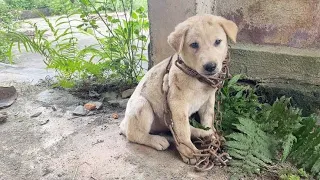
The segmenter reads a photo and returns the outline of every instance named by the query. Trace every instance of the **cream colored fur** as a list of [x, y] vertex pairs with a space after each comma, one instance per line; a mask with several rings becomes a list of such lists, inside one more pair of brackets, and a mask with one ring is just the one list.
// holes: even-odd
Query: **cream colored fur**
[[[196, 160], [192, 153], [198, 151], [191, 141], [191, 137], [202, 137], [209, 136], [214, 132], [213, 124], [214, 116], [215, 94], [217, 89], [212, 88], [206, 84], [200, 82], [195, 78], [187, 75], [179, 69], [174, 64], [178, 54], [187, 65], [202, 74], [207, 75], [204, 65], [211, 62], [217, 64], [214, 73], [220, 72], [222, 67], [222, 63], [226, 56], [228, 51], [227, 40], [227, 36], [235, 43], [238, 29], [235, 23], [222, 17], [207, 14], [194, 16], [177, 25], [174, 31], [168, 36], [168, 43], [177, 52], [173, 57], [173, 64], [168, 74], [164, 74], [170, 58], [164, 60], [149, 70], [139, 83], [128, 103], [126, 108], [125, 117], [120, 125], [121, 132], [126, 136], [129, 141], [149, 146], [159, 150], [164, 150], [168, 148], [169, 144], [168, 140], [164, 137], [153, 134], [159, 132], [168, 131], [163, 119], [168, 118], [164, 113], [165, 104], [165, 95], [164, 91], [168, 90], [168, 102], [171, 110], [174, 127], [177, 137], [184, 145], [177, 147], [184, 162], [194, 164]], [[201, 124], [212, 128], [207, 131], [189, 126], [189, 116], [197, 111], [200, 116]], [[191, 44], [195, 42], [199, 43], [199, 48], [192, 48]], [[221, 40], [220, 45], [214, 45], [217, 39]]]

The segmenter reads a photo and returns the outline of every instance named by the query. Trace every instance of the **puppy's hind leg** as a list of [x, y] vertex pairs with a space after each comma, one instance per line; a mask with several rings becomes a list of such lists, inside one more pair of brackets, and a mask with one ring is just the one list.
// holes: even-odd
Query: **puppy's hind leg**
[[168, 140], [164, 137], [157, 135], [153, 135], [149, 134], [151, 129], [151, 126], [154, 120], [154, 115], [153, 110], [150, 104], [144, 97], [140, 96], [132, 102], [133, 106], [131, 106], [131, 107], [126, 114], [127, 126], [126, 136], [129, 141], [149, 146], [154, 148], [158, 150], [164, 150], [168, 148], [169, 144]]

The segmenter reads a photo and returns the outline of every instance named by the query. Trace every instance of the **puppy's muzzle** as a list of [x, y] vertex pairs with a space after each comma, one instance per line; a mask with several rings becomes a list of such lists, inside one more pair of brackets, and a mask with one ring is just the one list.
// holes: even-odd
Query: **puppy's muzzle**
[[208, 62], [210, 63], [205, 63], [207, 64], [203, 65], [204, 70], [209, 74], [213, 74], [216, 69], [217, 65], [217, 64], [213, 62]]

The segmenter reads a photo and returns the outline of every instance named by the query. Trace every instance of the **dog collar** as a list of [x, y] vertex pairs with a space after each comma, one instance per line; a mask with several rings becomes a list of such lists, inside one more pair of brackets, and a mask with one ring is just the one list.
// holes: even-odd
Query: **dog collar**
[[[175, 65], [182, 71], [189, 76], [197, 78], [200, 82], [205, 83], [214, 88], [222, 88], [223, 84], [226, 79], [230, 79], [232, 76], [230, 73], [229, 68], [230, 56], [228, 52], [227, 56], [223, 62], [221, 72], [218, 73], [212, 76], [206, 76], [199, 73], [198, 72], [187, 65], [186, 65], [179, 55], [177, 56], [177, 60], [175, 61]], [[169, 73], [169, 71], [172, 65], [172, 60], [174, 55], [172, 55], [170, 59], [166, 69], [166, 73]]]

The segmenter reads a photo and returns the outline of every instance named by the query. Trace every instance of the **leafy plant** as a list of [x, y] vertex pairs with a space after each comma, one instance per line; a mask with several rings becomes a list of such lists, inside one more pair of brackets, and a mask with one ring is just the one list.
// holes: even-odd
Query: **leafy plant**
[[[234, 76], [233, 78], [225, 82], [224, 87], [218, 92], [217, 101], [219, 101], [221, 105], [216, 105], [216, 107], [220, 106], [220, 109], [215, 110], [220, 112], [217, 115], [217, 122], [218, 129], [224, 133], [224, 135], [228, 135], [236, 130], [235, 123], [239, 122], [237, 117], [245, 117], [250, 119], [259, 116], [258, 111], [262, 106], [259, 102], [258, 97], [255, 93], [253, 88], [248, 85], [240, 85], [236, 82], [243, 76], [239, 74]], [[220, 120], [222, 117], [222, 121]]]
[[250, 119], [244, 118], [239, 118], [239, 124], [234, 124], [236, 128], [239, 132], [235, 132], [225, 137], [228, 139], [226, 144], [228, 148], [228, 153], [235, 159], [231, 163], [234, 173], [240, 174], [244, 172], [251, 174], [252, 173], [259, 173], [262, 168], [267, 168], [273, 162], [274, 156], [273, 139], [260, 129], [258, 124]]
[[287, 175], [281, 175], [280, 178], [282, 180], [300, 180], [300, 176], [291, 174]]
[[[130, 8], [126, 9], [125, 1], [123, 0], [118, 1], [114, 0], [110, 1], [115, 9], [117, 3], [121, 2], [122, 6], [122, 11], [125, 12], [129, 11], [129, 14], [116, 12], [116, 16], [106, 15], [106, 21], [100, 11], [104, 9], [105, 13], [107, 9], [107, 4], [103, 3], [98, 7], [96, 8], [94, 3], [89, 0], [81, 0], [82, 6], [91, 7], [92, 11], [88, 8], [84, 12], [81, 16], [84, 23], [78, 26], [95, 37], [98, 40], [101, 53], [99, 54], [99, 58], [105, 60], [103, 65], [112, 69], [106, 73], [111, 77], [121, 79], [129, 84], [135, 84], [140, 80], [143, 75], [144, 69], [141, 64], [148, 59], [143, 55], [147, 48], [148, 37], [146, 35], [149, 25], [146, 12], [143, 6], [133, 11], [133, 0], [130, 1]], [[107, 33], [103, 33], [96, 24], [96, 20], [89, 17], [92, 12], [98, 15], [98, 17], [103, 23], [107, 29]], [[91, 50], [97, 51], [98, 49], [91, 45]]]
[[12, 9], [27, 10], [31, 10], [37, 8], [42, 8], [47, 6], [47, 1], [43, 0], [4, 0], [6, 4], [12, 8]]
[[297, 138], [297, 139], [295, 143], [293, 144], [292, 149], [288, 157], [292, 160], [293, 163], [300, 167], [302, 167], [313, 174], [319, 177], [320, 177], [320, 128], [317, 124], [316, 125], [317, 121], [316, 117], [312, 116], [311, 117], [307, 117], [303, 119], [301, 128], [292, 134]]
[[[42, 17], [48, 25], [49, 29], [45, 30], [38, 28], [37, 24], [34, 24], [35, 34], [34, 38], [28, 38], [20, 33], [12, 32], [1, 34], [12, 40], [18, 41], [18, 49], [23, 44], [26, 49], [39, 53], [45, 57], [45, 62], [48, 68], [55, 69], [58, 73], [58, 77], [59, 85], [65, 87], [73, 87], [77, 81], [85, 80], [89, 79], [93, 81], [101, 82], [107, 79], [117, 79], [129, 85], [136, 84], [143, 75], [144, 70], [142, 66], [143, 61], [147, 60], [144, 54], [148, 40], [147, 33], [149, 25], [145, 9], [141, 7], [136, 10], [132, 9], [132, 0], [129, 12], [125, 9], [124, 2], [121, 0], [125, 13], [121, 14], [117, 12], [115, 17], [107, 14], [102, 15], [100, 12], [90, 0], [81, 0], [81, 7], [80, 7], [82, 21], [73, 18], [74, 12], [60, 17], [54, 22], [52, 22], [44, 16]], [[92, 36], [96, 39], [98, 43], [83, 48], [79, 48], [77, 34]], [[105, 27], [98, 27], [96, 20], [92, 18], [92, 14], [96, 14]], [[53, 33], [53, 37], [48, 38], [44, 35]], [[71, 4], [70, 9], [75, 8]], [[111, 1], [115, 4], [115, 0]], [[99, 9], [103, 9], [102, 5]]]
[[[3, 2], [0, 1], [0, 30], [1, 32], [5, 32], [14, 31], [16, 28], [17, 23], [13, 22], [17, 19], [17, 13], [14, 11], [11, 10], [13, 9]], [[10, 51], [10, 45], [11, 43], [8, 38], [4, 37], [2, 37], [0, 43], [0, 63], [1, 61], [6, 62], [6, 61], [11, 59], [8, 57], [11, 52]]]
[[[101, 11], [101, 10], [105, 13], [112, 12], [118, 12], [121, 10], [130, 10], [130, 9], [132, 5], [132, 9], [135, 10], [141, 7], [143, 7], [145, 10], [147, 7], [147, 0], [108, 0], [91, 0], [91, 1], [95, 6], [95, 7]], [[102, 4], [103, 8], [103, 9], [99, 9], [99, 6], [100, 8]]]
[[[231, 162], [232, 171], [239, 175], [243, 176], [247, 174], [257, 173], [261, 170], [268, 170], [272, 165], [275, 166], [280, 163], [285, 162], [291, 162], [299, 167], [303, 168], [314, 176], [319, 176], [320, 168], [320, 127], [316, 125], [317, 119], [314, 115], [306, 117], [302, 117], [301, 110], [297, 108], [292, 107], [290, 103], [290, 98], [281, 97], [271, 105], [258, 102], [259, 97], [255, 93], [255, 89], [249, 86], [240, 85], [235, 83], [242, 77], [238, 75], [227, 81], [223, 88], [218, 99], [223, 102], [221, 106], [221, 111], [220, 116], [223, 120], [221, 124], [218, 128], [226, 135], [227, 144], [228, 151], [233, 159]], [[303, 175], [290, 174], [281, 174], [283, 179], [292, 179], [303, 177]]]
[[279, 180], [300, 180], [302, 178], [308, 178], [308, 176], [304, 169], [300, 169], [296, 170], [288, 169], [290, 170], [284, 170], [284, 172], [279, 172], [281, 173], [279, 178], [281, 179]]
[[51, 10], [53, 14], [58, 15], [65, 15], [69, 14], [78, 13], [77, 11], [79, 10], [80, 4], [78, 0], [54, 0], [47, 2], [47, 5], [50, 10]]

